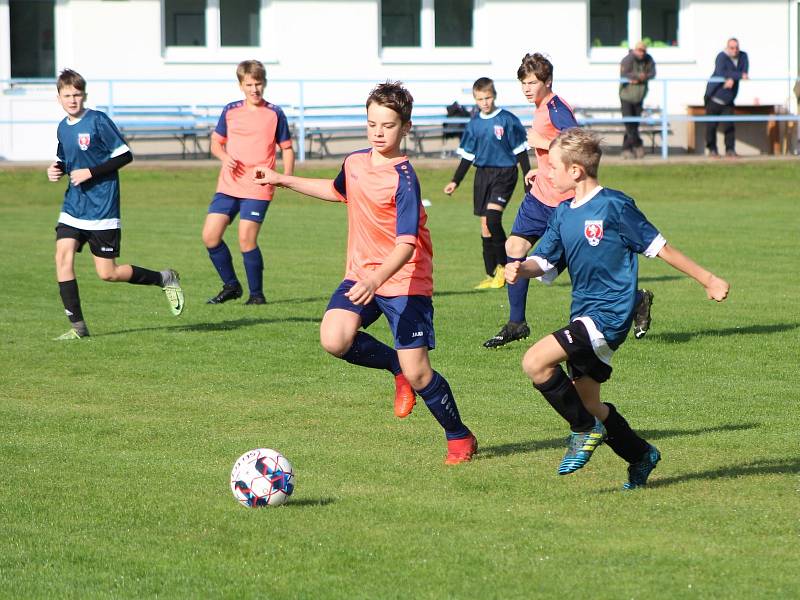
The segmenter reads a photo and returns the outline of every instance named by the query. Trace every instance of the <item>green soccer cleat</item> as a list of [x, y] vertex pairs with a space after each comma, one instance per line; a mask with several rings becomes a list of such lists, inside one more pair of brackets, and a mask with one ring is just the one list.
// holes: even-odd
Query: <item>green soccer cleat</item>
[[88, 331], [84, 334], [79, 333], [76, 329], [72, 328], [70, 330], [52, 340], [57, 341], [78, 340], [86, 337], [90, 337]]
[[640, 461], [630, 464], [628, 468], [628, 481], [623, 486], [623, 490], [630, 490], [645, 487], [649, 476], [656, 467], [661, 458], [661, 454], [656, 447], [649, 445], [649, 448]]
[[586, 432], [572, 432], [570, 436], [568, 449], [558, 468], [558, 474], [563, 475], [570, 474], [584, 467], [589, 461], [595, 449], [601, 445], [607, 436], [605, 428], [599, 420], [595, 419], [595, 424], [593, 428]]
[[179, 274], [173, 268], [163, 272], [163, 282], [162, 287], [170, 307], [172, 314], [176, 316], [180, 315], [184, 309], [184, 294], [180, 284]]

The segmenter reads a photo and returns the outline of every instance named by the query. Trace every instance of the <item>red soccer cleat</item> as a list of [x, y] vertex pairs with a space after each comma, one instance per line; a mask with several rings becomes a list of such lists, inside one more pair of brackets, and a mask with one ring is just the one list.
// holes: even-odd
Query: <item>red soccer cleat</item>
[[478, 444], [474, 435], [471, 433], [465, 438], [451, 440], [447, 440], [448, 452], [445, 462], [446, 465], [452, 465], [470, 461], [474, 455], [478, 453]]
[[395, 388], [396, 386], [394, 405], [394, 412], [397, 417], [402, 418], [410, 415], [416, 403], [415, 392], [407, 380], [402, 373], [395, 376]]

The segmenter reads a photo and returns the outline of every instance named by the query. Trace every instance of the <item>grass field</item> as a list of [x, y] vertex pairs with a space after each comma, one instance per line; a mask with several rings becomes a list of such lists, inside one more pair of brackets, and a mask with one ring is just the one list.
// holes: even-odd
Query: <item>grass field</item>
[[[355, 367], [326, 355], [317, 342], [318, 325], [330, 294], [342, 278], [346, 227], [344, 207], [280, 192], [262, 232], [268, 306], [204, 305], [220, 286], [199, 238], [217, 171], [128, 168], [123, 176], [123, 262], [180, 270], [188, 301], [184, 316], [173, 318], [159, 289], [99, 282], [87, 251], [78, 258], [78, 281], [92, 339], [63, 343], [50, 340], [68, 328], [54, 279], [53, 232], [64, 184], [49, 184], [42, 171], [0, 171], [0, 271], [3, 277], [0, 328], [3, 357], [0, 397], [0, 597], [373, 598], [786, 598], [798, 596], [797, 555], [800, 497], [797, 423], [800, 419], [797, 163], [606, 167], [600, 175], [606, 186], [627, 190], [670, 242], [732, 283], [731, 298], [720, 306], [706, 300], [702, 288], [658, 260], [641, 260], [640, 284], [655, 291], [653, 328], [644, 340], [629, 339], [615, 356], [615, 372], [603, 392], [664, 455], [646, 490], [622, 493], [626, 466], [607, 448], [601, 448], [586, 469], [564, 478], [556, 475], [567, 430], [525, 378], [519, 366], [524, 342], [487, 352], [481, 345], [508, 316], [505, 291], [472, 292], [482, 275], [477, 224], [468, 181], [452, 199], [440, 194], [451, 170], [419, 169], [435, 250], [437, 348], [431, 361], [451, 382], [464, 420], [478, 435], [482, 451], [473, 463], [446, 469], [444, 437], [422, 402], [405, 421], [392, 416], [390, 375]], [[242, 452], [260, 446], [280, 449], [297, 469], [297, 490], [286, 507], [256, 511], [239, 507], [228, 488], [229, 468]], [[568, 279], [548, 288], [532, 283], [527, 310], [534, 340], [554, 330], [568, 318]], [[387, 341], [389, 331], [382, 320], [370, 329]], [[304, 169], [305, 175], [332, 176], [336, 171]]]

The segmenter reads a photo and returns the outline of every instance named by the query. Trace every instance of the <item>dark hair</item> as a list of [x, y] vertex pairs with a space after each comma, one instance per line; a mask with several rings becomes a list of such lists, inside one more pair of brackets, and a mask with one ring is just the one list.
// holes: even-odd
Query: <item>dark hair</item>
[[496, 88], [492, 79], [487, 77], [481, 77], [475, 81], [472, 87], [473, 94], [479, 91], [491, 90], [493, 96], [497, 96]]
[[377, 84], [370, 93], [366, 102], [366, 108], [368, 109], [372, 103], [387, 107], [399, 114], [402, 123], [405, 124], [411, 120], [411, 116], [413, 104], [413, 98], [409, 92], [400, 81], [388, 81]]
[[236, 71], [238, 80], [240, 84], [244, 81], [245, 76], [248, 75], [261, 82], [266, 84], [266, 71], [264, 66], [260, 61], [254, 60], [246, 60], [239, 63]]
[[67, 86], [71, 86], [84, 93], [86, 90], [86, 81], [80, 74], [73, 70], [69, 69], [64, 69], [59, 75], [56, 83], [58, 91]]
[[521, 81], [531, 74], [535, 75], [538, 80], [546, 84], [552, 81], [553, 73], [553, 65], [542, 53], [535, 53], [533, 54], [526, 54], [522, 59], [521, 64], [517, 72], [517, 78]]

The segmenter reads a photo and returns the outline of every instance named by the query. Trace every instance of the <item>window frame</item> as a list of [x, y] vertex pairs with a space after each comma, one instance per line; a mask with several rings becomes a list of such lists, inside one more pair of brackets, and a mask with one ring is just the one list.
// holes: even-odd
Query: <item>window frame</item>
[[[593, 47], [591, 31], [591, 0], [586, 3], [586, 33], [587, 53], [590, 64], [618, 64], [621, 59], [636, 43], [642, 39], [642, 2], [647, 0], [628, 0], [628, 47], [615, 46]], [[677, 63], [682, 64], [697, 63], [694, 54], [694, 20], [691, 0], [679, 0], [678, 23], [678, 46], [674, 47], [648, 48], [648, 52], [657, 63], [666, 64]]]
[[275, 22], [274, 11], [271, 0], [260, 0], [259, 17], [259, 35], [258, 44], [254, 46], [221, 46], [221, 29], [220, 0], [206, 0], [205, 16], [206, 42], [205, 46], [166, 46], [166, 0], [160, 0], [161, 18], [162, 56], [166, 64], [202, 63], [207, 64], [227, 64], [240, 62], [243, 55], [250, 54], [256, 49], [262, 63], [273, 64], [278, 62], [274, 41], [277, 36], [270, 25]]
[[435, 47], [435, 21], [434, 0], [421, 0], [420, 17], [420, 46], [398, 46], [384, 47], [382, 37], [382, 2], [392, 0], [380, 0], [378, 8], [378, 30], [379, 54], [382, 64], [490, 64], [491, 60], [487, 51], [485, 19], [485, 0], [473, 0], [472, 45], [467, 47]]

